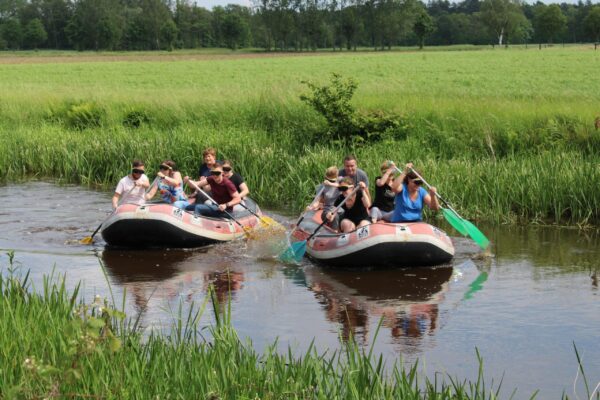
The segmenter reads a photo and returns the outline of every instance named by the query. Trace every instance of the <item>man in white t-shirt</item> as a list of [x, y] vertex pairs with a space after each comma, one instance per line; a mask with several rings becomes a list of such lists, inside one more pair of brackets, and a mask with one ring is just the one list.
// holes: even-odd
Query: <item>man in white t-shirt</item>
[[121, 204], [132, 204], [141, 205], [145, 204], [145, 191], [150, 186], [148, 178], [145, 174], [145, 170], [144, 163], [139, 160], [133, 160], [131, 173], [120, 180], [112, 198], [112, 205], [113, 209], [116, 209], [120, 203], [119, 202], [120, 197], [123, 196]]

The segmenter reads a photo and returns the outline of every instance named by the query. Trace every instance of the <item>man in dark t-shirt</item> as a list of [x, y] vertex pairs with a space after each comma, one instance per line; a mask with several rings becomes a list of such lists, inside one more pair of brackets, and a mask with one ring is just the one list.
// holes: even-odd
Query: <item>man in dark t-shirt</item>
[[211, 174], [208, 178], [202, 177], [197, 183], [191, 180], [187, 180], [188, 184], [199, 192], [201, 188], [210, 187], [212, 200], [217, 203], [210, 204], [198, 203], [188, 206], [185, 210], [193, 210], [195, 215], [199, 215], [220, 218], [229, 217], [228, 213], [233, 212], [233, 207], [241, 202], [241, 197], [233, 183], [223, 175], [223, 170], [221, 165], [217, 164], [211, 169]]

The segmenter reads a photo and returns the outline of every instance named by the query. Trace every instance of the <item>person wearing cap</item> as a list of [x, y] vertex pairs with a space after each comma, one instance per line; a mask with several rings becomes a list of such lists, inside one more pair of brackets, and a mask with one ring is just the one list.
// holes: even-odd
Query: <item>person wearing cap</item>
[[395, 198], [396, 194], [392, 188], [392, 186], [394, 179], [394, 172], [396, 168], [393, 162], [385, 160], [381, 165], [380, 168], [382, 175], [376, 177], [375, 186], [375, 197], [372, 208], [370, 210], [370, 214], [372, 222], [375, 223], [379, 220], [390, 222], [393, 214]]
[[[319, 196], [316, 197], [314, 202], [307, 207], [308, 210], [318, 211], [322, 207], [322, 211], [320, 217], [323, 222], [327, 213], [335, 208], [334, 204], [340, 193], [338, 189], [339, 183], [338, 169], [335, 165], [330, 167], [325, 170], [325, 179], [321, 185], [317, 189]], [[336, 230], [339, 228], [339, 218], [335, 218], [327, 224], [327, 225]]]
[[[368, 211], [371, 205], [371, 200], [366, 186], [364, 182], [358, 182], [359, 189], [355, 192], [352, 178], [346, 177], [339, 184], [338, 189], [341, 194], [336, 200], [334, 204], [336, 207], [343, 202], [346, 197], [349, 197], [342, 206], [343, 212], [343, 218], [340, 224], [341, 232], [346, 233], [351, 232], [370, 223]], [[326, 214], [327, 220], [332, 221], [336, 218], [332, 211]]]
[[118, 206], [120, 197], [123, 196], [122, 203], [127, 204], [145, 205], [145, 190], [150, 186], [148, 178], [145, 174], [145, 168], [144, 163], [140, 160], [134, 160], [132, 163], [132, 168], [131, 173], [121, 179], [116, 188], [112, 200], [112, 206], [115, 210]]
[[199, 215], [218, 218], [229, 218], [229, 214], [235, 211], [233, 208], [241, 202], [241, 197], [234, 184], [227, 178], [223, 174], [223, 167], [217, 163], [211, 170], [211, 174], [208, 178], [202, 177], [199, 181], [195, 182], [186, 177], [184, 179], [190, 186], [198, 191], [202, 189], [210, 187], [211, 191], [211, 197], [218, 204], [213, 204], [197, 203], [189, 206], [185, 209], [189, 211], [193, 210], [195, 215]]
[[422, 220], [422, 212], [424, 205], [435, 211], [439, 210], [439, 204], [437, 200], [435, 187], [430, 188], [429, 193], [421, 186], [423, 182], [413, 170], [413, 163], [407, 163], [404, 169], [398, 177], [393, 181], [392, 188], [396, 194], [395, 201], [395, 206], [391, 221], [392, 223], [401, 222], [416, 222]]
[[163, 201], [178, 208], [185, 208], [190, 204], [188, 199], [183, 190], [183, 180], [180, 173], [176, 168], [176, 164], [171, 160], [165, 160], [160, 164], [157, 179], [148, 193], [147, 192], [146, 199], [148, 200], [152, 199], [156, 193], [158, 191]]

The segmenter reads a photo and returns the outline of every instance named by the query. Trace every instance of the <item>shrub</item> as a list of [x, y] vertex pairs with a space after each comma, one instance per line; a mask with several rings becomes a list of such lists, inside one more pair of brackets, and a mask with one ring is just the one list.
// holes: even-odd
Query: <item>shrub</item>
[[332, 141], [355, 144], [380, 140], [384, 137], [392, 135], [400, 139], [406, 138], [407, 131], [403, 125], [399, 116], [378, 111], [359, 115], [351, 104], [352, 97], [357, 87], [357, 83], [352, 78], [344, 79], [339, 75], [334, 73], [329, 85], [319, 86], [307, 81], [301, 82], [308, 86], [312, 93], [300, 96], [300, 99], [309, 105], [318, 112], [326, 119], [328, 127], [327, 132], [320, 132], [319, 139], [323, 140], [323, 136]]
[[69, 107], [66, 112], [65, 119], [67, 126], [77, 129], [82, 130], [90, 128], [100, 127], [105, 114], [104, 110], [94, 103], [90, 102], [86, 102], [84, 103], [74, 104]]
[[139, 128], [143, 124], [150, 124], [153, 120], [153, 118], [148, 111], [144, 109], [139, 108], [137, 109], [133, 109], [127, 112], [124, 117], [122, 121], [123, 126], [130, 128]]

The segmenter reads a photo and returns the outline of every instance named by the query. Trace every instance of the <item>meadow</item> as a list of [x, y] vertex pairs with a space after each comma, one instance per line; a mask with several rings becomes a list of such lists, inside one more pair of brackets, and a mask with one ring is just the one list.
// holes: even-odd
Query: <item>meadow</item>
[[[460, 51], [322, 53], [298, 55], [226, 54], [211, 52], [189, 59], [190, 53], [140, 53], [131, 58], [109, 53], [80, 55], [81, 63], [72, 52], [67, 63], [64, 55], [26, 62], [28, 56], [0, 58], [0, 178], [5, 181], [41, 177], [110, 188], [127, 170], [130, 159], [143, 157], [151, 168], [167, 157], [176, 160], [184, 174], [194, 175], [205, 146], [217, 147], [220, 158], [230, 158], [248, 181], [254, 197], [263, 205], [296, 212], [307, 202], [327, 165], [340, 165], [344, 154], [356, 153], [360, 165], [374, 179], [382, 160], [411, 161], [466, 217], [501, 222], [523, 222], [589, 225], [600, 221], [600, 196], [595, 188], [600, 180], [600, 133], [593, 123], [600, 114], [600, 79], [597, 73], [600, 56], [591, 46]], [[401, 124], [381, 140], [347, 145], [322, 139], [328, 128], [323, 118], [298, 97], [309, 90], [303, 81], [327, 85], [333, 72], [355, 80], [359, 85], [352, 102], [358, 113], [381, 113], [397, 115]]]

